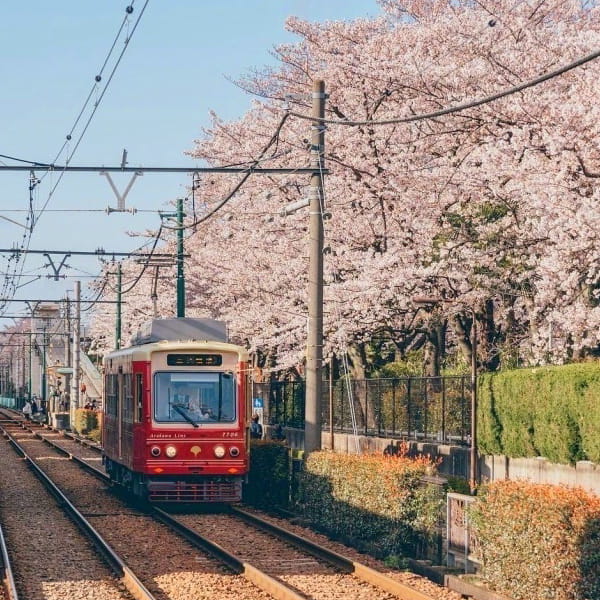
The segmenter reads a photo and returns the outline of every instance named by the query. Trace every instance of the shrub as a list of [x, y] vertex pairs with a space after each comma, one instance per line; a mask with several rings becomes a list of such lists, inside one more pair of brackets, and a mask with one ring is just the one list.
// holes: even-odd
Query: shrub
[[405, 456], [358, 455], [347, 455], [328, 452], [313, 452], [308, 457], [300, 477], [298, 509], [320, 529], [359, 548], [382, 558], [407, 554], [412, 556], [423, 555], [435, 534], [441, 499], [441, 490], [433, 486], [424, 485], [421, 477], [435, 468], [434, 462], [425, 457], [411, 459]]
[[72, 428], [77, 432], [83, 434], [87, 434], [92, 431], [99, 429], [99, 423], [98, 414], [96, 411], [85, 409], [77, 409], [75, 412], [74, 422]]
[[550, 598], [557, 600], [600, 600], [600, 498], [578, 488], [505, 481], [491, 484], [483, 488], [478, 500], [470, 510], [478, 547], [477, 552], [483, 563], [482, 576], [492, 588], [517, 600], [540, 600]]
[[243, 489], [243, 498], [245, 502], [261, 508], [287, 507], [289, 503], [290, 477], [290, 467], [289, 450], [282, 442], [251, 440], [250, 465], [248, 480]]
[[543, 456], [556, 463], [570, 464], [586, 459], [600, 464], [600, 407], [597, 399], [600, 395], [600, 367], [597, 362], [550, 367], [506, 371], [482, 376], [479, 384], [478, 441], [478, 451], [489, 454], [504, 454], [511, 457]]

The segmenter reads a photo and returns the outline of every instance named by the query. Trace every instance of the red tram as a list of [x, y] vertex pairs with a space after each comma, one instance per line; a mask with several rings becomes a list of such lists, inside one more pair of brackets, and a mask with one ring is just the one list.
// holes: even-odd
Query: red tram
[[113, 351], [104, 357], [104, 385], [103, 462], [111, 480], [127, 489], [137, 497], [156, 502], [235, 502], [241, 499], [242, 483], [248, 472], [249, 460], [248, 408], [248, 354], [245, 348], [228, 343], [224, 324], [215, 320], [178, 318], [152, 321], [129, 348]]

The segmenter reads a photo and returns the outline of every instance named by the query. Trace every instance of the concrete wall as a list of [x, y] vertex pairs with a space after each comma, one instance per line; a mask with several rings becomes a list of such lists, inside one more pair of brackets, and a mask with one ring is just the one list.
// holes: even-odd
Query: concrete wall
[[[511, 458], [504, 456], [480, 456], [478, 468], [481, 481], [486, 482], [509, 479], [511, 480], [524, 479], [537, 483], [560, 484], [572, 486], [579, 486], [588, 491], [600, 495], [600, 465], [587, 461], [579, 461], [574, 466], [551, 463], [545, 458]], [[439, 471], [442, 475], [469, 478], [469, 448], [466, 447], [408, 441], [409, 453], [426, 454], [440, 461]], [[333, 450], [342, 453], [388, 453], [401, 444], [399, 440], [334, 433]], [[303, 430], [285, 428], [286, 442], [291, 448], [302, 449], [304, 442]], [[322, 434], [322, 449], [332, 449], [330, 432], [325, 430]]]

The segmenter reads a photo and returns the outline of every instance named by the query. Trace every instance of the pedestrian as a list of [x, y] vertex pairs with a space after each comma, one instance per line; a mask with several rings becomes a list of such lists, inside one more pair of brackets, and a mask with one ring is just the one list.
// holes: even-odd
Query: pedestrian
[[24, 404], [22, 411], [25, 419], [28, 423], [31, 419], [32, 411], [32, 406], [30, 402], [26, 400], [25, 406]]
[[285, 440], [285, 435], [284, 435], [282, 426], [280, 423], [276, 423], [273, 430], [272, 437], [274, 440], [278, 440], [280, 441]]
[[250, 434], [251, 438], [256, 439], [261, 439], [263, 431], [262, 426], [259, 422], [259, 415], [255, 414], [252, 418], [250, 429]]
[[31, 411], [31, 415], [35, 415], [38, 411], [38, 406], [35, 397], [34, 397], [30, 405]]

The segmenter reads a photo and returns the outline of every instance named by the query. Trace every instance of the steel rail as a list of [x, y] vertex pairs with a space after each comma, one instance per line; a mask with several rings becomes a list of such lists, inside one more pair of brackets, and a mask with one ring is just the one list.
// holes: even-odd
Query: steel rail
[[407, 585], [397, 581], [380, 572], [331, 550], [323, 547], [318, 544], [262, 519], [238, 507], [230, 506], [230, 512], [236, 516], [260, 529], [285, 541], [304, 551], [308, 552], [314, 556], [328, 562], [332, 565], [354, 575], [364, 581], [399, 597], [405, 600], [432, 600], [431, 597]]
[[5, 539], [1, 525], [0, 527], [0, 567], [3, 585], [8, 595], [8, 600], [20, 600], [16, 589], [14, 575], [12, 570]]
[[[144, 508], [146, 513], [172, 530], [178, 535], [196, 547], [210, 554], [225, 565], [236, 574], [241, 575], [267, 593], [272, 595], [277, 600], [306, 600], [306, 598], [281, 582], [265, 573], [251, 564], [243, 561], [219, 545], [186, 526], [158, 507], [147, 505]], [[72, 454], [53, 441], [46, 438], [38, 431], [30, 430], [34, 435], [55, 449], [56, 451], [74, 461], [80, 466], [102, 481], [110, 483], [110, 479], [106, 474], [92, 466], [84, 460]]]
[[28, 466], [57, 501], [59, 505], [81, 530], [93, 543], [105, 561], [122, 582], [131, 595], [137, 600], [157, 600], [118, 555], [53, 482], [9, 433], [5, 429], [0, 427], [10, 443], [18, 454], [24, 458]]
[[155, 518], [171, 528], [193, 545], [201, 548], [229, 566], [234, 572], [241, 575], [278, 600], [306, 600], [305, 596], [299, 594], [282, 582], [265, 573], [251, 564], [240, 559], [219, 545], [191, 529], [158, 507], [151, 507], [151, 513]]

